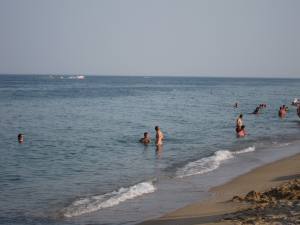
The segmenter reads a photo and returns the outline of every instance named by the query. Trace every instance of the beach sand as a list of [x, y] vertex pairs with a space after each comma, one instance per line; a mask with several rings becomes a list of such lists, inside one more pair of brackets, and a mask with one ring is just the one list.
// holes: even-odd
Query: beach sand
[[[226, 183], [220, 186], [212, 188], [210, 191], [213, 193], [212, 197], [204, 201], [192, 204], [167, 214], [160, 218], [143, 222], [139, 225], [189, 225], [204, 224], [208, 225], [215, 224], [225, 225], [234, 224], [245, 224], [238, 221], [244, 215], [250, 216], [249, 212], [249, 208], [254, 208], [253, 204], [246, 201], [231, 201], [234, 196], [244, 196], [251, 191], [262, 192], [269, 190], [273, 187], [277, 187], [284, 184], [289, 181], [300, 178], [300, 154], [280, 160], [257, 168]], [[241, 214], [234, 216], [238, 210]], [[228, 215], [231, 215], [232, 220], [228, 219]], [[267, 212], [272, 215], [272, 209]]]

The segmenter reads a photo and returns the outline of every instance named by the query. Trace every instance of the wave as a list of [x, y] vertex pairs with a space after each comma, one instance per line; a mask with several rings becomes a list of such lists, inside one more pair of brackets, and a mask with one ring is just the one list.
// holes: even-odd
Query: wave
[[239, 151], [233, 152], [233, 154], [239, 154], [251, 152], [255, 151], [255, 146], [250, 146], [252, 147], [249, 147]]
[[181, 178], [189, 176], [203, 174], [212, 171], [216, 169], [220, 166], [222, 162], [235, 157], [234, 156], [234, 155], [246, 153], [255, 151], [255, 146], [253, 146], [239, 151], [233, 152], [226, 150], [220, 150], [214, 153], [214, 155], [200, 159], [196, 161], [188, 163], [187, 165], [177, 171], [176, 176], [179, 178]]
[[121, 188], [117, 191], [110, 192], [103, 195], [97, 195], [89, 197], [79, 199], [75, 201], [65, 208], [61, 212], [64, 217], [69, 217], [80, 216], [80, 215], [97, 211], [101, 209], [107, 208], [115, 206], [124, 201], [135, 198], [142, 195], [154, 192], [156, 188], [151, 180], [148, 182], [143, 182], [127, 188]]

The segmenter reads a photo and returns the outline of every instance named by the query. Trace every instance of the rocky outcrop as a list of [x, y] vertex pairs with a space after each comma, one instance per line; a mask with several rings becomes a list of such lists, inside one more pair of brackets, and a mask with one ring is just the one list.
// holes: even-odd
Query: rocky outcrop
[[300, 179], [295, 179], [279, 186], [262, 193], [254, 191], [250, 191], [245, 197], [241, 196], [234, 196], [232, 199], [233, 202], [247, 202], [251, 204], [249, 209], [234, 213], [226, 215], [224, 220], [230, 221], [234, 224], [243, 225], [248, 225], [252, 224], [257, 225], [283, 225], [287, 224], [289, 225], [300, 224]]

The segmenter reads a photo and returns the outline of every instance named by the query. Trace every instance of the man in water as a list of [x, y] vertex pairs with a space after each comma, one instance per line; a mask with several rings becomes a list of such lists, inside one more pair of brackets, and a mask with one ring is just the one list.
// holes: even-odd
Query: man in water
[[158, 126], [155, 127], [156, 133], [156, 141], [155, 143], [157, 147], [162, 145], [163, 143], [164, 136], [162, 132]]
[[279, 109], [278, 113], [279, 117], [284, 118], [286, 115], [286, 108], [285, 110], [284, 106], [281, 106]]
[[239, 131], [240, 130], [243, 124], [243, 119], [242, 121], [243, 116], [244, 115], [240, 114], [236, 121], [236, 127]]
[[144, 137], [140, 139], [140, 142], [146, 145], [150, 143], [150, 137], [147, 131], [146, 133], [145, 131], [144, 136]]
[[18, 135], [18, 141], [19, 143], [23, 143], [24, 141], [24, 134], [20, 133]]

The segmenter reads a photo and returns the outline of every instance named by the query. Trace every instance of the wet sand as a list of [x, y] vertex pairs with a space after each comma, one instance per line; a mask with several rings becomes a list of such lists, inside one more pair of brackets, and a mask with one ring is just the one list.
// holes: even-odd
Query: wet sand
[[280, 160], [257, 168], [226, 183], [220, 186], [212, 188], [210, 191], [213, 193], [212, 197], [204, 201], [192, 204], [167, 214], [160, 218], [143, 222], [139, 225], [190, 225], [203, 224], [207, 225], [216, 224], [224, 225], [235, 224], [244, 224], [239, 221], [228, 220], [228, 215], [234, 215], [235, 212], [246, 212], [249, 208], [253, 208], [253, 204], [246, 201], [232, 201], [233, 196], [244, 196], [251, 191], [262, 192], [270, 190], [273, 187], [277, 187], [284, 184], [289, 181], [300, 178], [300, 154]]

